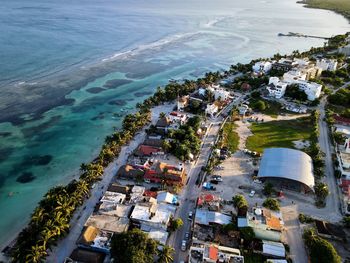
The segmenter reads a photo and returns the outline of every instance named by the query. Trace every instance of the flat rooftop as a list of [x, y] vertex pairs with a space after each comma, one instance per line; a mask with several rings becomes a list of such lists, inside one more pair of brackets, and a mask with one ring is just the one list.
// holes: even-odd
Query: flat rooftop
[[121, 233], [127, 231], [129, 226], [129, 219], [127, 218], [119, 218], [114, 216], [102, 215], [93, 215], [88, 218], [88, 219], [85, 224], [85, 226], [92, 226], [99, 229], [106, 231], [117, 233]]

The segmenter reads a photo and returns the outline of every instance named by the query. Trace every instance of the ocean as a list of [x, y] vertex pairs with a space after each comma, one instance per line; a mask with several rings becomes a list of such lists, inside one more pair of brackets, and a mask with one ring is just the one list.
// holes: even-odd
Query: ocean
[[0, 227], [0, 244], [4, 244], [28, 222], [30, 214], [44, 193], [52, 186], [68, 183], [77, 174], [81, 163], [91, 161], [98, 152], [106, 136], [119, 127], [123, 116], [135, 109], [135, 105], [153, 93], [157, 87], [165, 84], [171, 79], [195, 78], [210, 70], [222, 70], [237, 62], [245, 63], [255, 58], [268, 57], [277, 52], [284, 54], [296, 50], [306, 50], [313, 46], [322, 46], [324, 41], [320, 39], [277, 37], [278, 33], [296, 32], [327, 37], [349, 31], [350, 27], [346, 19], [329, 11], [304, 8], [293, 0], [180, 0], [176, 1], [162, 0], [131, 0], [127, 1], [115, 0], [69, 0], [56, 1], [42, 0], [2, 0], [0, 7], [0, 207], [1, 214]]

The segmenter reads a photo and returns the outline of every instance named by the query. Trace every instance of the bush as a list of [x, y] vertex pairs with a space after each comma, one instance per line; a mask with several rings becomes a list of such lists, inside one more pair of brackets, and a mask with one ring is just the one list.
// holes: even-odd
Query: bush
[[169, 228], [171, 231], [175, 231], [183, 226], [183, 222], [181, 218], [176, 218], [178, 219], [171, 218]]
[[255, 234], [252, 227], [242, 227], [244, 228], [240, 228], [240, 232], [241, 236], [244, 240], [249, 242], [253, 240], [255, 238]]
[[300, 215], [299, 213], [299, 221], [302, 223], [310, 223], [314, 222], [314, 219], [312, 217], [305, 215], [301, 213]]
[[271, 196], [275, 191], [272, 184], [270, 183], [266, 183], [264, 186], [263, 193], [267, 196]]
[[304, 232], [303, 237], [304, 240], [307, 247], [309, 251], [310, 259], [311, 263], [341, 263], [341, 258], [336, 251], [332, 244], [316, 235], [314, 229], [309, 229]]
[[277, 199], [269, 198], [268, 198], [263, 202], [263, 206], [270, 209], [275, 211], [279, 211], [280, 209], [280, 205]]
[[345, 216], [343, 219], [343, 223], [346, 228], [350, 228], [350, 216]]
[[239, 216], [240, 215], [245, 215], [247, 211], [248, 207], [248, 203], [244, 196], [242, 195], [235, 195], [232, 199], [234, 206], [237, 208]]

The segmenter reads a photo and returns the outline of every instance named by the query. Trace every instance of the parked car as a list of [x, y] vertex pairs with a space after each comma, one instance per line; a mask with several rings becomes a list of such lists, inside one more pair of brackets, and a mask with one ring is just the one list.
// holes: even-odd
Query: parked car
[[251, 197], [253, 197], [255, 195], [255, 191], [253, 190], [252, 190], [249, 195]]
[[190, 234], [191, 233], [187, 232], [185, 234], [185, 240], [189, 240], [190, 236]]
[[214, 184], [218, 184], [219, 182], [219, 181], [212, 179], [214, 180], [210, 180], [210, 183]]
[[262, 181], [261, 181], [257, 179], [253, 180], [253, 182], [258, 184], [262, 184]]
[[186, 240], [182, 240], [181, 247], [181, 251], [186, 251], [187, 247], [187, 243]]
[[188, 219], [191, 220], [193, 219], [193, 213], [191, 210], [188, 215]]
[[223, 181], [221, 176], [219, 175], [213, 175], [212, 178], [212, 180], [214, 180], [218, 182], [222, 182]]

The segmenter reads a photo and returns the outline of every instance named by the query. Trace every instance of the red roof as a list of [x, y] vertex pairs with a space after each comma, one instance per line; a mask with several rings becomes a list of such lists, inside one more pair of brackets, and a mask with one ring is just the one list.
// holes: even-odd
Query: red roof
[[153, 154], [154, 153], [160, 152], [161, 150], [162, 149], [146, 145], [140, 145], [138, 149], [142, 154], [148, 156]]
[[209, 249], [209, 258], [213, 260], [217, 260], [218, 258], [218, 248], [214, 247], [215, 246], [210, 246]]
[[157, 198], [157, 192], [148, 190], [145, 190], [144, 195], [145, 196], [150, 197]]
[[348, 124], [349, 126], [350, 124], [350, 119], [348, 118], [342, 117], [337, 114], [334, 114], [333, 117], [335, 121]]

